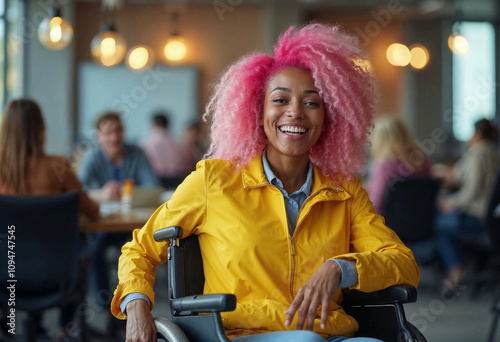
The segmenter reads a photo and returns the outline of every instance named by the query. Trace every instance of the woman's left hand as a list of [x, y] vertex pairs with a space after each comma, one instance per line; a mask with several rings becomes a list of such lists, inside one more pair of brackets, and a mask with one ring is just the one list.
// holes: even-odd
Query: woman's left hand
[[322, 329], [325, 329], [329, 311], [329, 307], [335, 292], [338, 288], [341, 277], [341, 270], [337, 262], [331, 260], [323, 263], [318, 269], [299, 290], [291, 305], [285, 312], [286, 316], [285, 325], [289, 326], [294, 318], [296, 312], [298, 311], [297, 330], [302, 330], [306, 319], [307, 319], [306, 330], [312, 330], [314, 321], [318, 307], [321, 305], [321, 319], [320, 324]]

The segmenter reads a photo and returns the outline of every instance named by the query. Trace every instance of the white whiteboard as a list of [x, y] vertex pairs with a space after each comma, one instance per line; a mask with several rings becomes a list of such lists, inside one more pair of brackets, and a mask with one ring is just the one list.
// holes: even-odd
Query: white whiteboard
[[77, 100], [78, 121], [77, 137], [80, 142], [94, 141], [94, 120], [102, 112], [112, 110], [121, 113], [125, 129], [125, 140], [130, 143], [137, 143], [147, 136], [151, 126], [151, 117], [157, 110], [164, 110], [169, 114], [170, 124], [170, 130], [173, 136], [179, 138], [190, 123], [199, 119], [199, 75], [196, 67], [170, 67], [162, 65], [153, 66], [150, 70], [139, 72], [133, 71], [122, 65], [110, 68], [101, 67], [92, 62], [83, 62], [78, 65]]

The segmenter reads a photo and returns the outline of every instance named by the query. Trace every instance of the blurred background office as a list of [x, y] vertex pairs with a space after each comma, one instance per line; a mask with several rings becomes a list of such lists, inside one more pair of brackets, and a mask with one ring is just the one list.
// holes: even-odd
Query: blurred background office
[[[250, 0], [246, 1], [122, 1], [2, 1], [1, 16], [3, 31], [3, 71], [1, 103], [23, 95], [37, 100], [46, 113], [47, 127], [47, 149], [49, 153], [70, 154], [75, 142], [94, 143], [93, 120], [101, 111], [114, 110], [122, 113], [130, 143], [137, 143], [148, 135], [150, 125], [149, 116], [160, 107], [171, 113], [171, 134], [179, 139], [192, 121], [198, 120], [208, 99], [210, 86], [222, 70], [238, 57], [256, 50], [269, 50], [271, 42], [290, 24], [300, 24], [314, 20], [336, 23], [357, 36], [373, 58], [362, 67], [371, 68], [377, 77], [378, 114], [393, 113], [405, 120], [433, 160], [448, 161], [456, 159], [462, 151], [447, 146], [468, 141], [473, 133], [473, 123], [481, 118], [495, 119], [498, 99], [496, 60], [498, 56], [497, 31], [498, 7], [494, 0], [437, 0], [343, 1], [307, 0], [282, 2]], [[59, 50], [51, 50], [42, 45], [38, 37], [38, 27], [49, 15], [50, 5], [59, 5], [61, 16], [73, 26], [73, 35], [67, 46]], [[123, 61], [110, 67], [94, 62], [90, 44], [111, 25], [126, 44]], [[183, 40], [185, 55], [178, 60], [167, 59], [164, 46], [173, 36]], [[130, 70], [142, 66], [144, 54], [154, 55], [154, 63], [146, 70]], [[455, 37], [454, 54], [449, 47]], [[132, 53], [131, 47], [145, 47]], [[121, 41], [116, 41], [117, 52]]]
[[[202, 157], [206, 131], [201, 115], [210, 95], [211, 86], [225, 68], [240, 57], [257, 50], [270, 52], [272, 44], [286, 27], [316, 20], [336, 24], [357, 37], [372, 56], [369, 61], [359, 61], [359, 67], [371, 69], [377, 80], [375, 87], [378, 99], [374, 115], [379, 118], [389, 113], [407, 127], [414, 149], [426, 155], [425, 175], [432, 164], [453, 165], [465, 152], [474, 133], [474, 123], [483, 118], [498, 128], [500, 113], [500, 4], [494, 0], [104, 0], [0, 0], [0, 104], [2, 108], [12, 99], [27, 97], [37, 102], [43, 110], [45, 122], [45, 150], [47, 154], [63, 155], [77, 165], [86, 153], [99, 147], [94, 122], [99, 114], [108, 111], [118, 112], [126, 132], [124, 143], [137, 145], [151, 138], [151, 116], [159, 110], [168, 114], [168, 135], [178, 144], [176, 149], [192, 159], [180, 172], [182, 177], [194, 168], [194, 162]], [[442, 299], [439, 287], [426, 287], [433, 276], [423, 267], [422, 285], [419, 289], [420, 299], [407, 316], [432, 341], [449, 340], [450, 326], [454, 326], [454, 340], [485, 340], [491, 317], [490, 306], [496, 281], [486, 281], [473, 302], [459, 286], [453, 301]], [[158, 182], [165, 184], [162, 173], [157, 173]], [[175, 179], [169, 187], [174, 187], [181, 179]], [[367, 167], [366, 179], [370, 176], [371, 167]], [[465, 314], [466, 307], [472, 314]]]

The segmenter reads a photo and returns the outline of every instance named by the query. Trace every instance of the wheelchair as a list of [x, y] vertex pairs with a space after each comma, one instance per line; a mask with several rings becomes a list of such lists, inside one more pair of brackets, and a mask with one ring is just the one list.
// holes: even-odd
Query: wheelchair
[[[177, 225], [159, 230], [154, 233], [154, 240], [159, 241], [169, 241], [168, 254], [168, 290], [170, 314], [166, 317], [154, 317], [155, 323], [158, 334], [158, 340], [172, 342], [230, 342], [225, 334], [221, 319], [220, 312], [231, 311], [236, 308], [236, 298], [234, 294], [214, 294], [202, 295], [204, 282], [203, 264], [197, 236], [193, 235], [177, 242], [182, 235], [182, 228]], [[417, 292], [413, 286], [402, 285], [390, 287], [383, 290], [371, 293], [364, 293], [356, 290], [348, 289], [343, 290], [343, 301], [342, 306], [345, 312], [353, 317], [358, 321], [360, 328], [355, 336], [371, 337], [380, 339], [386, 342], [426, 342], [425, 338], [418, 329], [406, 320], [403, 304], [416, 302]]]

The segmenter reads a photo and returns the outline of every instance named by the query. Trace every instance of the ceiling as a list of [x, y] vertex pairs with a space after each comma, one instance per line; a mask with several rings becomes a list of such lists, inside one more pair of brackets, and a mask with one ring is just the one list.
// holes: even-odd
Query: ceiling
[[114, 2], [136, 4], [140, 4], [163, 3], [168, 6], [183, 6], [191, 4], [222, 5], [226, 5], [234, 7], [241, 6], [261, 6], [265, 5], [272, 6], [299, 6], [305, 10], [333, 9], [337, 8], [345, 10], [364, 10], [388, 8], [390, 6], [402, 6], [403, 10], [402, 15], [408, 17], [434, 16], [453, 17], [461, 16], [462, 19], [477, 20], [494, 20], [500, 17], [500, 4], [496, 4], [496, 0], [77, 0], [80, 2]]

